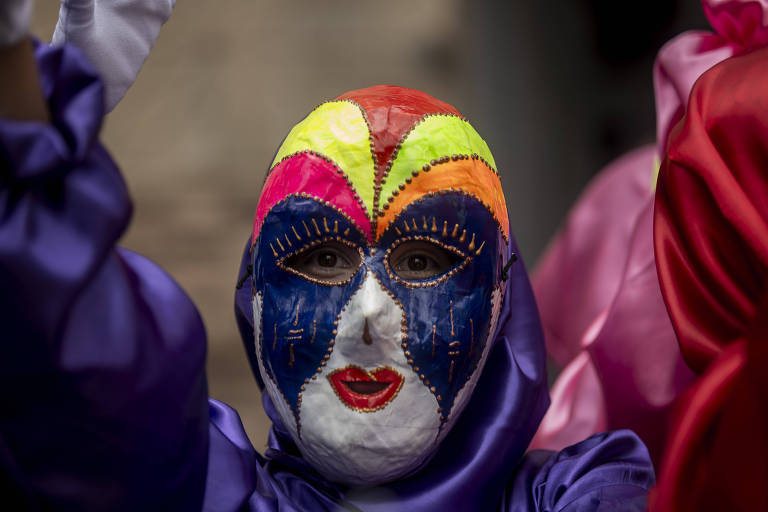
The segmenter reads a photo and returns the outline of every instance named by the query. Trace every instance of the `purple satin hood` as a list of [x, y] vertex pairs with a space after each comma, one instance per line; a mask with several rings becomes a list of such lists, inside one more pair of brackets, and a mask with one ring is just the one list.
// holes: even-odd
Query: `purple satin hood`
[[[320, 487], [307, 487], [307, 482], [322, 480], [300, 457], [289, 436], [281, 424], [267, 395], [262, 398], [266, 410], [273, 422], [267, 457], [282, 461], [280, 465], [268, 464], [259, 470], [259, 481], [267, 477], [281, 504], [297, 500], [288, 493], [300, 480], [304, 482], [302, 493], [303, 506], [326, 504], [331, 510], [332, 502], [344, 495], [347, 503], [368, 511], [415, 510], [425, 511], [462, 510], [492, 510], [496, 509], [528, 446], [549, 404], [546, 375], [543, 334], [535, 301], [523, 261], [519, 260], [511, 266], [500, 319], [487, 362], [470, 402], [451, 432], [442, 443], [433, 459], [422, 469], [408, 478], [373, 489], [342, 489], [326, 482]], [[250, 276], [236, 293], [235, 302], [236, 316], [244, 344], [253, 345]], [[245, 276], [250, 258], [246, 248], [238, 275]], [[216, 409], [222, 423], [231, 410], [220, 404]], [[293, 468], [289, 477], [284, 471], [286, 457]], [[251, 361], [259, 385], [263, 388], [255, 361]], [[508, 251], [520, 254], [513, 238]], [[334, 488], [330, 496], [326, 488]], [[309, 499], [312, 494], [319, 502]]]

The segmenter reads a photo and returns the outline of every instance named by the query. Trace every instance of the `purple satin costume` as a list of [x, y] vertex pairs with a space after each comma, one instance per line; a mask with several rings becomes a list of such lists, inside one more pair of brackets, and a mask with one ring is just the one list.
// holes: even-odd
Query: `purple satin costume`
[[[0, 487], [7, 501], [20, 503], [19, 509], [93, 510], [274, 511], [357, 510], [372, 512], [399, 510], [439, 511], [452, 510], [549, 511], [644, 510], [646, 493], [655, 480], [646, 448], [631, 431], [601, 433], [559, 452], [525, 451], [549, 403], [545, 370], [544, 343], [533, 297], [522, 261], [513, 265], [492, 352], [469, 405], [432, 460], [412, 476], [377, 488], [349, 489], [326, 481], [304, 461], [279, 421], [265, 393], [264, 407], [274, 423], [264, 457], [253, 449], [233, 408], [208, 398], [204, 371], [205, 331], [197, 310], [177, 284], [154, 263], [114, 245], [130, 221], [131, 205], [121, 174], [97, 139], [104, 112], [102, 85], [78, 51], [41, 45], [36, 50], [43, 88], [51, 114], [51, 124], [0, 121], [0, 300], [2, 304], [2, 342], [0, 348], [3, 411], [0, 417]], [[236, 316], [245, 343], [252, 343], [249, 281], [236, 293]]]

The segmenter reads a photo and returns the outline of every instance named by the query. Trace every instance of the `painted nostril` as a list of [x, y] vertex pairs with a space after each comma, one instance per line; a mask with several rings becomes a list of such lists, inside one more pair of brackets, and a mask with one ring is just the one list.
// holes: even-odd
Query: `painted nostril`
[[365, 320], [363, 336], [363, 340], [365, 344], [369, 345], [373, 343], [369, 330], [367, 318]]

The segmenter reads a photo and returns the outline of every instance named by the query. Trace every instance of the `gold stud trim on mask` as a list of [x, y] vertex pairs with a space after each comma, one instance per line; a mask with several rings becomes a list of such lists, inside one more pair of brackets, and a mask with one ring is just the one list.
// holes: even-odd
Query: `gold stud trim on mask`
[[[298, 276], [312, 283], [324, 286], [343, 286], [347, 284], [352, 280], [364, 263], [364, 254], [361, 248], [357, 245], [339, 236], [327, 236], [320, 239], [314, 240], [303, 245], [295, 250], [288, 253], [277, 260], [276, 265], [283, 270]], [[286, 260], [306, 250], [329, 241], [335, 241], [351, 247], [357, 250], [359, 255], [359, 262], [357, 267], [351, 274], [349, 278], [341, 281], [329, 281], [321, 280], [303, 273], [285, 264]]]
[[[456, 399], [461, 391], [476, 373], [482, 360], [482, 353], [481, 356], [474, 365], [471, 372], [469, 372], [465, 380], [456, 391], [453, 397], [450, 410], [453, 411]], [[493, 291], [498, 293], [497, 300], [502, 303], [504, 299], [504, 286], [495, 286]], [[468, 353], [468, 358], [473, 348], [474, 340], [474, 324], [472, 319], [470, 317], [471, 339], [470, 351]], [[491, 338], [494, 333], [490, 331], [491, 325], [489, 325], [489, 331], [486, 336], [485, 344], [481, 346], [483, 351], [486, 349], [488, 344], [492, 342]], [[442, 431], [442, 422], [440, 428]]]
[[[294, 420], [300, 437], [300, 425], [298, 413], [298, 410], [294, 411], [290, 403], [285, 395], [278, 385], [271, 371], [263, 361], [262, 352], [263, 346], [262, 348], [264, 334], [263, 329], [262, 319], [260, 318], [259, 336], [255, 344], [255, 348], [257, 351], [257, 359], [259, 362], [260, 369], [263, 369], [267, 377], [271, 381], [274, 390], [278, 392], [280, 396], [294, 416]], [[253, 293], [253, 297], [259, 296], [262, 300], [263, 304], [263, 295], [261, 292], [254, 289]], [[274, 343], [276, 344], [277, 335], [276, 334], [277, 327], [275, 323], [274, 328]], [[273, 345], [273, 352], [275, 349], [275, 345]]]
[[[382, 283], [379, 277], [374, 273], [371, 274], [388, 296], [392, 299], [402, 312], [401, 327], [402, 348], [404, 352], [408, 350], [408, 336], [407, 317], [403, 303]], [[435, 390], [431, 389], [428, 381], [423, 373], [419, 373], [420, 369], [418, 366], [414, 366], [414, 359], [406, 358], [407, 362], [411, 367], [415, 374], [419, 377], [423, 384], [435, 396], [438, 403], [442, 401], [441, 395], [437, 395]], [[442, 411], [441, 407], [437, 407], [438, 415]], [[385, 262], [388, 258], [388, 254], [385, 254]]]
[[[281, 205], [288, 200], [292, 198], [297, 198], [310, 199], [315, 201], [319, 204], [332, 209], [359, 232], [364, 239], [367, 235], [354, 220], [347, 214], [328, 201], [311, 194], [301, 192], [288, 195], [273, 205], [264, 215], [265, 220], [275, 208]], [[310, 219], [318, 236], [322, 236], [316, 219]], [[308, 237], [312, 236], [309, 226], [306, 221], [302, 220], [302, 224]], [[291, 224], [291, 228], [298, 241], [301, 241], [301, 237], [296, 230]], [[263, 221], [256, 239], [257, 242], [265, 223]], [[350, 230], [348, 226], [343, 234], [347, 236]], [[281, 245], [281, 251], [285, 251], [278, 239], [278, 244]], [[274, 254], [276, 248], [272, 247]]]
[[[337, 372], [343, 370], [343, 368], [338, 368], [326, 375], [326, 379], [328, 379], [328, 384], [341, 403], [346, 407], [357, 412], [369, 413], [376, 412], [385, 408], [396, 399], [403, 385], [405, 378], [401, 379], [395, 391], [390, 399], [386, 403], [374, 408], [362, 407], [355, 407], [345, 402], [338, 393], [338, 392], [331, 382], [331, 377]], [[357, 365], [347, 365], [361, 371], [375, 381], [372, 373]], [[389, 366], [381, 366], [398, 374], [401, 373]]]
[[[270, 168], [267, 174], [268, 175], [278, 166], [285, 161], [302, 154], [312, 155], [324, 161], [332, 166], [334, 171], [343, 179], [353, 194], [353, 197], [364, 213], [368, 218], [375, 217], [369, 211], [364, 201], [357, 192], [356, 188], [349, 177], [333, 159], [320, 152], [310, 149], [304, 149], [285, 155], [279, 162], [275, 162]], [[363, 112], [363, 117], [366, 117], [366, 123], [367, 118]], [[374, 159], [374, 168], [375, 166], [375, 157]], [[370, 124], [369, 126], [369, 134], [370, 132]]]
[[[437, 117], [456, 117], [465, 121], [468, 120], [463, 116], [447, 112], [445, 113], [441, 113], [425, 114], [415, 121], [401, 136], [395, 146], [395, 148], [387, 161], [381, 178], [378, 182], [383, 185], [386, 181], [397, 157], [405, 141], [414, 129], [427, 119], [434, 116]], [[422, 168], [423, 171], [428, 172], [430, 167], [429, 163], [424, 165]], [[489, 165], [487, 166], [493, 170], [493, 168]], [[436, 162], [434, 159], [432, 162]]]
[[[390, 279], [398, 282], [411, 289], [436, 286], [446, 281], [465, 268], [472, 260], [472, 256], [466, 254], [452, 245], [446, 244], [430, 236], [412, 235], [401, 238], [386, 251], [383, 259], [385, 270]], [[426, 241], [452, 252], [463, 260], [448, 271], [435, 278], [431, 278], [426, 280], [412, 281], [405, 280], [393, 272], [390, 263], [390, 252], [403, 243], [411, 240]]]
[[[493, 211], [491, 207], [475, 195], [464, 190], [450, 187], [446, 189], [429, 192], [422, 195], [412, 201], [409, 205], [421, 203], [427, 200], [441, 195], [452, 194], [458, 194], [475, 200], [488, 212], [496, 227], [500, 232], [505, 243], [509, 243], [509, 238], [502, 225], [499, 219]], [[389, 221], [387, 225], [387, 229], [395, 224], [405, 212], [406, 208]], [[455, 238], [458, 234], [459, 225], [456, 225], [453, 232], [451, 232], [451, 236]], [[443, 229], [443, 237], [447, 236], [447, 223]], [[383, 216], [384, 211], [379, 211], [379, 216]], [[378, 239], [382, 237], [383, 232], [378, 235]], [[407, 220], [403, 222], [407, 223]]]

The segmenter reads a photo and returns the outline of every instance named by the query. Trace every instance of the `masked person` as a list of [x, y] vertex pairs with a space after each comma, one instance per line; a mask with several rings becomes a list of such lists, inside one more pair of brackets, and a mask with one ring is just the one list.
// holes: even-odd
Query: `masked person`
[[128, 223], [131, 207], [121, 176], [97, 138], [104, 109], [102, 85], [82, 55], [70, 47], [31, 46], [25, 38], [10, 42], [0, 55], [5, 73], [24, 79], [4, 85], [37, 107], [28, 109], [1, 96], [0, 147], [0, 277], [4, 335], [0, 348], [4, 412], [0, 419], [0, 485], [21, 509], [52, 507], [63, 510], [553, 510], [642, 509], [654, 476], [646, 448], [628, 431], [599, 434], [559, 452], [525, 451], [548, 404], [543, 338], [530, 286], [510, 229], [500, 183], [491, 152], [470, 124], [451, 106], [414, 90], [385, 86], [354, 91], [318, 107], [291, 131], [278, 151], [257, 206], [253, 232], [246, 247], [236, 297], [237, 320], [273, 426], [266, 455], [255, 453], [233, 409], [207, 397], [204, 370], [205, 335], [198, 313], [184, 292], [155, 264], [115, 245]]

